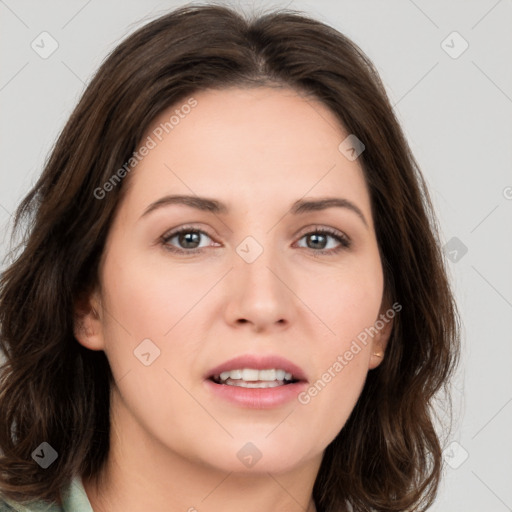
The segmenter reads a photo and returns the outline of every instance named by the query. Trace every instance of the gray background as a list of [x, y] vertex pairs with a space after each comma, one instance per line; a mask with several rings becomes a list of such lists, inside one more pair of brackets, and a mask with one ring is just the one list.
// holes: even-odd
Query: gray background
[[[510, 433], [512, 422], [512, 229], [512, 66], [512, 4], [510, 0], [458, 1], [395, 0], [391, 1], [297, 1], [223, 2], [247, 10], [281, 6], [303, 11], [347, 34], [364, 50], [377, 66], [410, 144], [429, 185], [440, 222], [450, 274], [463, 320], [463, 357], [453, 388], [455, 422], [445, 454], [445, 477], [433, 512], [512, 512], [512, 443]], [[163, 1], [54, 1], [0, 0], [0, 105], [0, 224], [2, 231], [0, 257], [5, 255], [8, 240], [5, 235], [16, 205], [38, 176], [52, 145], [92, 75], [106, 55], [130, 32], [183, 2]], [[30, 47], [45, 30], [58, 42], [58, 49], [45, 60]], [[466, 51], [454, 58], [463, 48], [464, 41], [450, 34], [456, 30], [469, 45]]]

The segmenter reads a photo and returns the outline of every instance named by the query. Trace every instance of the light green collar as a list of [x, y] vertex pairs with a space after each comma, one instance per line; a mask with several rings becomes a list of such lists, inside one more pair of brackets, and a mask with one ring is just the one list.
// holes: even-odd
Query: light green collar
[[[62, 499], [63, 503], [62, 508], [56, 504], [51, 504], [41, 501], [25, 505], [9, 500], [4, 497], [0, 497], [0, 512], [6, 511], [27, 512], [94, 512], [89, 501], [83, 485], [81, 477], [77, 475], [72, 480], [68, 488], [63, 491]], [[4, 505], [8, 505], [7, 509]]]
[[87, 495], [83, 486], [81, 477], [77, 475], [73, 479], [70, 486], [63, 495], [63, 512], [94, 512], [88, 499]]

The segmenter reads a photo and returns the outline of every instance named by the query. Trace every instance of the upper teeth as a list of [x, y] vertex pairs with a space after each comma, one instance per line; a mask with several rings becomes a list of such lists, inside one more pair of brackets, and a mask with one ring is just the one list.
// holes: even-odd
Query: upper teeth
[[245, 368], [221, 372], [220, 376], [220, 380], [235, 379], [247, 381], [272, 381], [276, 380], [280, 381], [287, 380], [292, 380], [292, 374], [281, 369], [267, 369], [263, 370]]

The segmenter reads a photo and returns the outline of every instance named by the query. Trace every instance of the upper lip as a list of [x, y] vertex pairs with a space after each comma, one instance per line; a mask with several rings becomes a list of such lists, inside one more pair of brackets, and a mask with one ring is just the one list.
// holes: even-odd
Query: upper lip
[[231, 359], [209, 370], [205, 376], [206, 380], [226, 371], [248, 368], [261, 370], [266, 369], [282, 369], [291, 374], [293, 379], [299, 381], [307, 381], [304, 371], [300, 367], [288, 360], [278, 355], [260, 355], [246, 354]]

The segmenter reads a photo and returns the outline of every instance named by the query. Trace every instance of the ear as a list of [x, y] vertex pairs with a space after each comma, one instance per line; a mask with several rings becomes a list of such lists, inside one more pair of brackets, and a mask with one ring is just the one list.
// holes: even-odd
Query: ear
[[83, 294], [75, 301], [74, 308], [74, 336], [79, 343], [90, 350], [104, 350], [104, 344], [102, 310], [99, 292], [95, 291], [89, 294]]
[[371, 346], [371, 351], [368, 369], [373, 369], [379, 366], [384, 359], [387, 345], [390, 338], [394, 322], [394, 317], [396, 313], [395, 309], [390, 306], [389, 301], [383, 301], [378, 317], [375, 322], [374, 326], [377, 330], [377, 334], [373, 338]]

